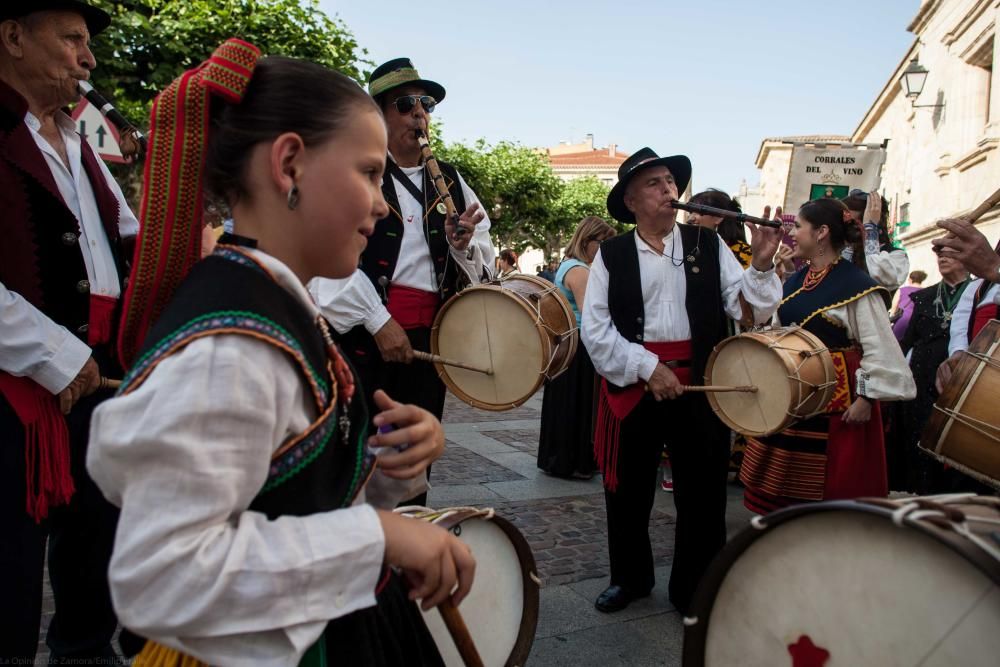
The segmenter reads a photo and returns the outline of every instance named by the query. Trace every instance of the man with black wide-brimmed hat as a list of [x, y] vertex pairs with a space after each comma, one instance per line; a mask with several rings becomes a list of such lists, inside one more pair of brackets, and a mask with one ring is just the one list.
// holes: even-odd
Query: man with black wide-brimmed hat
[[654, 584], [653, 559], [648, 530], [661, 451], [666, 444], [673, 469], [676, 535], [669, 591], [671, 602], [683, 613], [688, 613], [696, 585], [712, 557], [725, 543], [726, 484], [729, 452], [729, 434], [709, 407], [704, 394], [684, 392], [684, 386], [701, 384], [709, 354], [728, 333], [727, 318], [741, 319], [740, 294], [753, 309], [756, 322], [766, 322], [776, 309], [783, 289], [770, 263], [782, 235], [776, 230], [751, 227], [754, 265], [745, 271], [716, 232], [700, 226], [676, 225], [672, 202], [688, 187], [692, 165], [686, 156], [661, 157], [646, 147], [629, 157], [619, 170], [619, 180], [607, 198], [608, 211], [619, 221], [636, 224], [634, 230], [604, 242], [592, 264], [582, 318], [582, 338], [602, 380], [595, 436], [595, 456], [604, 477], [612, 584], [597, 599], [596, 608], [607, 613], [625, 608], [632, 600], [649, 594]]
[[111, 24], [108, 13], [76, 0], [5, 0], [0, 5], [0, 208], [3, 212], [3, 238], [0, 242], [0, 591], [0, 660], [33, 662], [38, 644], [46, 541], [55, 612], [46, 637], [54, 662], [107, 663], [117, 659], [109, 643], [117, 626], [108, 591], [107, 574], [117, 515], [86, 473], [85, 460], [91, 411], [113, 392], [100, 388], [101, 376], [122, 377], [112, 353], [116, 307], [126, 269], [122, 238], [136, 234], [138, 225], [117, 184], [62, 109], [78, 100], [77, 81], [88, 78], [96, 64], [88, 40]]
[[[445, 97], [444, 86], [421, 77], [408, 58], [396, 58], [377, 67], [369, 78], [369, 92], [383, 111], [387, 127], [389, 154], [381, 188], [391, 213], [377, 222], [361, 260], [360, 270], [349, 280], [317, 280], [310, 284], [311, 293], [342, 335], [342, 344], [357, 368], [370, 401], [373, 389], [382, 388], [397, 401], [419, 405], [441, 419], [446, 389], [432, 364], [412, 361], [412, 350], [429, 351], [431, 324], [441, 304], [467, 284], [476, 284], [490, 277], [494, 263], [494, 249], [489, 235], [490, 221], [478, 198], [452, 164], [438, 161], [460, 218], [458, 228], [447, 219], [445, 206], [423, 164], [417, 133], [428, 134], [429, 116]], [[413, 500], [423, 505], [425, 494]]]

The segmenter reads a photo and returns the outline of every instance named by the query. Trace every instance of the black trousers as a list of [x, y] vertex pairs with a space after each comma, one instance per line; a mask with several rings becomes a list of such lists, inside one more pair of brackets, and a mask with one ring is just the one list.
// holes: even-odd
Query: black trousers
[[[441, 420], [447, 388], [438, 376], [434, 364], [417, 360], [409, 364], [384, 361], [372, 336], [362, 327], [356, 327], [346, 334], [338, 337], [343, 351], [354, 365], [359, 377], [370, 413], [369, 418], [373, 419], [378, 410], [374, 402], [373, 396], [376, 389], [382, 389], [395, 401], [407, 404], [414, 404], [429, 411]], [[430, 328], [421, 328], [405, 330], [413, 350], [430, 351]], [[402, 504], [426, 505], [426, 492], [406, 501]], [[373, 423], [369, 430], [374, 433]]]
[[0, 574], [0, 659], [34, 659], [38, 644], [43, 592], [43, 572], [47, 540], [49, 576], [56, 610], [45, 638], [53, 658], [93, 659], [113, 656], [111, 641], [117, 625], [108, 587], [108, 569], [118, 512], [103, 496], [86, 472], [85, 464], [91, 413], [99, 402], [112, 394], [108, 391], [99, 392], [81, 400], [67, 417], [71, 451], [71, 471], [76, 491], [69, 505], [51, 509], [47, 519], [39, 524], [26, 513], [25, 435], [22, 425], [8, 402], [0, 396]]
[[641, 594], [654, 587], [653, 557], [649, 535], [649, 520], [657, 487], [657, 474], [663, 447], [667, 447], [673, 474], [676, 515], [674, 556], [668, 591], [671, 601], [682, 613], [687, 611], [700, 578], [726, 541], [725, 511], [729, 447], [728, 432], [711, 410], [704, 395], [686, 394], [675, 400], [658, 402], [648, 394], [623, 422], [620, 435], [617, 471], [619, 480], [616, 492], [605, 490], [612, 583]]

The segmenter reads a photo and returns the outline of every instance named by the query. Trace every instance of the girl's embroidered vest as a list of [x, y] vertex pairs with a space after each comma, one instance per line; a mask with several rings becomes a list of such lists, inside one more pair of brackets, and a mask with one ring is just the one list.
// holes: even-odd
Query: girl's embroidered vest
[[[390, 209], [389, 214], [377, 222], [373, 233], [361, 258], [360, 268], [374, 284], [384, 304], [388, 299], [388, 287], [395, 272], [401, 247], [404, 223], [393, 177], [387, 169], [383, 177], [382, 193]], [[427, 204], [422, 228], [434, 266], [435, 274], [442, 302], [446, 300], [460, 288], [459, 282], [464, 273], [458, 270], [449, 259], [449, 245], [445, 235], [445, 214], [438, 209], [439, 199], [427, 169], [423, 169], [423, 191]], [[466, 205], [456, 169], [448, 163], [439, 162], [441, 169], [457, 210], [461, 213]]]
[[886, 292], [885, 288], [881, 287], [866, 273], [851, 262], [841, 260], [836, 262], [819, 284], [809, 290], [804, 290], [803, 285], [809, 267], [805, 266], [788, 278], [784, 286], [784, 297], [778, 309], [779, 319], [783, 326], [799, 325], [815, 335], [832, 350], [845, 349], [852, 345], [845, 329], [825, 316], [825, 311], [847, 304], [875, 291]]
[[[690, 322], [692, 349], [691, 372], [692, 383], [701, 384], [708, 358], [716, 345], [728, 335], [727, 320], [721, 293], [721, 273], [719, 259], [719, 241], [716, 233], [703, 227], [675, 224], [674, 230], [681, 234], [686, 285], [685, 308]], [[630, 342], [643, 344], [644, 318], [644, 305], [637, 248], [634, 230], [606, 241], [601, 246], [601, 255], [609, 274], [608, 301], [611, 318], [618, 332]], [[610, 383], [608, 388], [613, 391], [622, 389]]]
[[[227, 246], [220, 246], [216, 253], [195, 265], [150, 333], [135, 364], [126, 377], [119, 393], [127, 393], [140, 386], [158, 363], [196, 339], [213, 335], [246, 335], [279, 348], [298, 371], [313, 398], [318, 417], [303, 434], [283, 443], [273, 459], [265, 484], [249, 508], [273, 518], [283, 515], [300, 516], [350, 506], [373, 470], [374, 462], [365, 445], [368, 420], [361, 391], [347, 407], [338, 402], [338, 388], [329, 362], [326, 344], [313, 316], [248, 256]], [[253, 364], [253, 358], [247, 358], [244, 363]]]

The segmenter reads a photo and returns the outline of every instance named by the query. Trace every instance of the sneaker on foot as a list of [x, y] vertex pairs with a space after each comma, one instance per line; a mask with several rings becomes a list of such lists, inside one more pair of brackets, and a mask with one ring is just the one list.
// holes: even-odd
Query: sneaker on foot
[[672, 479], [665, 479], [661, 481], [661, 490], [672, 493], [674, 489]]

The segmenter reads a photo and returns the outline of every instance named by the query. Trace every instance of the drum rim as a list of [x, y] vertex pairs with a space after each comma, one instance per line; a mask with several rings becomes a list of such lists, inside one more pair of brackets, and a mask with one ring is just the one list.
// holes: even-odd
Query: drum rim
[[[965, 389], [968, 381], [974, 372], [983, 362], [969, 353], [985, 353], [995, 344], [1000, 336], [1000, 320], [990, 320], [969, 346], [961, 359], [944, 391], [940, 394], [922, 431], [919, 443], [920, 448], [937, 456], [942, 456], [939, 451], [945, 427], [952, 419], [937, 407], [955, 406]], [[982, 336], [984, 332], [995, 330], [992, 337]]]
[[[759, 528], [751, 524], [735, 535], [713, 559], [696, 589], [689, 617], [684, 619], [684, 629], [682, 653], [682, 666], [687, 667], [700, 667], [704, 665], [710, 617], [721, 586], [736, 560], [755, 542], [776, 527], [793, 520], [812, 514], [839, 511], [849, 511], [876, 515], [891, 520], [892, 510], [881, 506], [867, 503], [863, 499], [825, 501], [817, 503], [806, 503], [783, 508], [759, 518], [764, 525]], [[980, 550], [969, 548], [969, 543], [950, 532], [927, 523], [904, 517], [903, 522], [907, 527], [916, 529], [947, 547], [973, 565], [987, 577], [1000, 585], [1000, 563]]]
[[531, 575], [537, 576], [537, 567], [531, 548], [523, 534], [508, 520], [494, 513], [490, 516], [490, 511], [476, 508], [442, 508], [434, 511], [441, 512], [455, 511], [455, 515], [433, 522], [449, 531], [469, 520], [477, 519], [491, 522], [504, 532], [514, 549], [520, 563], [527, 573], [522, 579], [522, 598], [524, 607], [517, 638], [505, 663], [505, 667], [513, 667], [525, 664], [530, 653], [536, 635], [540, 601], [540, 584], [532, 579]]

